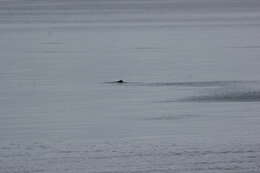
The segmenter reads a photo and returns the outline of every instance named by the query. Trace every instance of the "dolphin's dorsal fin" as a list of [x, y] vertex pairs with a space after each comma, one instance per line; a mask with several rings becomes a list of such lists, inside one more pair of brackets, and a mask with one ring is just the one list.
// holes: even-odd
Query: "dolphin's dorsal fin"
[[118, 83], [127, 83], [123, 80], [117, 80], [119, 81], [115, 81]]

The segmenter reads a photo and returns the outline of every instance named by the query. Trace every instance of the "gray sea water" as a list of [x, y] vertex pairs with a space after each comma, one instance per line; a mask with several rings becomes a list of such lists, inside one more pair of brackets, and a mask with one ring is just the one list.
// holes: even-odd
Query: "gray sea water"
[[[122, 173], [194, 173], [198, 172], [209, 173], [260, 173], [260, 52], [260, 0], [254, 0], [73, 0], [0, 0], [0, 173], [7, 173]], [[112, 82], [121, 79], [128, 82], [119, 84]]]

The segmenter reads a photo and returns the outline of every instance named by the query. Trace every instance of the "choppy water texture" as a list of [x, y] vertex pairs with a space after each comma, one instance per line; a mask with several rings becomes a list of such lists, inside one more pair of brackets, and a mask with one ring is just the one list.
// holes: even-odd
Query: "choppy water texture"
[[[14, 0], [0, 0], [0, 120], [0, 173], [24, 172], [29, 173], [41, 172], [48, 173], [56, 172], [61, 173], [125, 173], [186, 172], [221, 173], [260, 173], [260, 105], [260, 83], [259, 72], [260, 60], [260, 0], [160, 0], [77, 0], [73, 1], [63, 0], [46, 1]], [[114, 82], [122, 79], [123, 83]]]

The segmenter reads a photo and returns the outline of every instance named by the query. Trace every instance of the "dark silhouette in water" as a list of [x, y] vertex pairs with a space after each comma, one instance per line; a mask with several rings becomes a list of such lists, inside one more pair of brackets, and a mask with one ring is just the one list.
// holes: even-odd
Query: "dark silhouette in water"
[[118, 81], [115, 82], [117, 83], [126, 83], [126, 82], [122, 80], [118, 80]]
[[123, 80], [117, 80], [115, 81], [110, 82], [106, 82], [104, 83], [111, 84], [124, 84], [129, 83]]

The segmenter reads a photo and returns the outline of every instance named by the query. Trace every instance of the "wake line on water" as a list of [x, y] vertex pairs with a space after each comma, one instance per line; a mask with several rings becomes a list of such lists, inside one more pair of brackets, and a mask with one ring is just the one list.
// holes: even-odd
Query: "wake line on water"
[[260, 81], [244, 81], [240, 80], [242, 81], [199, 81], [181, 82], [128, 82], [118, 83], [118, 81], [108, 82], [103, 82], [106, 84], [114, 84], [122, 86], [135, 86], [160, 87], [178, 86], [189, 87], [204, 87], [217, 86], [221, 87], [233, 85], [244, 84], [260, 84]]
[[196, 96], [192, 96], [180, 99], [176, 99], [160, 101], [165, 103], [170, 102], [260, 102], [260, 91], [259, 87], [260, 85], [260, 81], [248, 81], [242, 80], [240, 81], [202, 81], [180, 82], [130, 82], [124, 81], [119, 83], [118, 81], [110, 82], [105, 82], [106, 84], [110, 84], [122, 86], [132, 86], [137, 87], [141, 86], [150, 87], [202, 87], [218, 87], [217, 89], [215, 88], [212, 92], [205, 94]]

